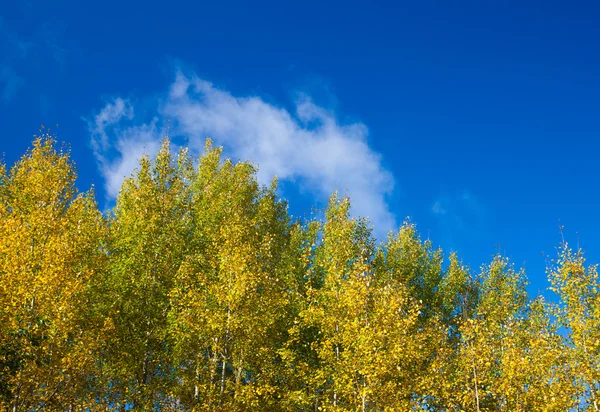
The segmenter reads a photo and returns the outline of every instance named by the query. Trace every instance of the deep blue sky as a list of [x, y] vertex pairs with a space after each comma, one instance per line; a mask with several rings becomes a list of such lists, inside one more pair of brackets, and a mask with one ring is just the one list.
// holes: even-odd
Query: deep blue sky
[[[299, 92], [308, 94], [320, 106], [332, 111], [342, 123], [362, 122], [369, 130], [367, 140], [371, 149], [382, 156], [383, 167], [393, 175], [396, 187], [387, 202], [398, 221], [410, 215], [423, 234], [447, 249], [457, 250], [466, 262], [476, 268], [499, 249], [527, 268], [534, 292], [546, 288], [542, 250], [551, 255], [560, 240], [559, 219], [568, 240], [577, 243], [577, 234], [591, 261], [600, 261], [600, 235], [598, 167], [600, 116], [600, 6], [598, 2], [467, 1], [359, 2], [231, 2], [116, 2], [14, 1], [0, 7], [0, 117], [3, 127], [0, 148], [9, 164], [25, 152], [40, 124], [58, 125], [59, 139], [69, 143], [80, 172], [80, 189], [104, 184], [92, 151], [86, 120], [117, 95], [136, 101], [139, 107], [166, 90], [173, 81], [173, 65], [182, 64], [235, 96], [259, 96], [262, 100], [293, 111], [294, 96]], [[295, 214], [308, 210], [312, 201], [291, 183], [284, 183], [284, 192]]]

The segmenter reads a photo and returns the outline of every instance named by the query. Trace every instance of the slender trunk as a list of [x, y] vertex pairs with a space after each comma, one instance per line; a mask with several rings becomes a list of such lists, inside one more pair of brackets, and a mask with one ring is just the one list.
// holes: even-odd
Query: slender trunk
[[362, 409], [361, 407], [362, 412], [366, 412], [366, 383], [363, 379], [363, 394], [361, 395], [362, 401], [362, 405], [361, 403]]
[[[334, 407], [338, 406], [337, 405], [337, 391], [335, 388], [335, 380], [334, 383], [334, 390], [333, 399]], [[339, 359], [339, 346], [337, 343], [335, 348], [336, 354], [336, 364], [338, 363]], [[337, 370], [337, 367], [336, 368]]]
[[144, 357], [144, 359], [142, 369], [142, 373], [141, 384], [144, 385], [147, 383], [148, 367], [148, 354], [146, 353]]
[[236, 377], [236, 392], [241, 384], [241, 380], [243, 371], [243, 359], [244, 353], [243, 355], [243, 350], [240, 351], [240, 356], [238, 361]]
[[225, 335], [224, 346], [222, 356], [222, 363], [221, 380], [220, 395], [219, 406], [223, 405], [222, 404], [223, 396], [225, 388], [226, 367], [227, 357], [227, 348], [229, 337], [230, 329], [231, 309], [228, 303], [227, 318], [226, 331]]
[[476, 408], [477, 412], [480, 412], [480, 404], [478, 390], [478, 381], [476, 367], [474, 359], [473, 362], [473, 373], [475, 389]]
[[149, 370], [149, 365], [151, 354], [151, 350], [149, 347], [149, 343], [152, 329], [151, 328], [151, 321], [147, 320], [146, 324], [147, 328], [146, 333], [145, 331], [146, 339], [144, 357], [142, 368], [142, 384], [144, 385], [148, 384], [149, 376], [150, 375]]
[[[590, 393], [595, 412], [598, 412], [599, 410], [596, 393], [595, 386], [592, 382], [588, 382], [588, 385], [590, 389]], [[589, 358], [588, 354], [586, 342], [586, 337], [584, 334], [584, 339], [583, 343], [585, 358], [586, 356], [586, 367], [587, 365], [589, 370]]]
[[210, 363], [209, 370], [209, 387], [210, 389], [208, 393], [209, 394], [208, 403], [208, 410], [212, 410], [212, 405], [214, 398], [214, 390], [213, 386], [217, 372], [218, 362], [218, 352], [217, 348], [218, 342], [218, 338], [214, 338], [214, 347], [213, 356], [210, 355], [210, 348], [209, 351]]
[[472, 367], [474, 383], [475, 394], [476, 406], [476, 412], [480, 412], [480, 403], [478, 389], [478, 379], [476, 366], [475, 359], [475, 355], [474, 346], [473, 342], [471, 342], [470, 347], [471, 347], [472, 361]]
[[[337, 365], [339, 361], [339, 346], [337, 343], [335, 347], [336, 357], [336, 371], [337, 369]], [[334, 383], [334, 387], [333, 402], [335, 408], [337, 405], [337, 392], [335, 388], [335, 380]], [[336, 332], [337, 330], [337, 324], [336, 326]]]
[[198, 385], [200, 378], [200, 361], [199, 359], [200, 357], [197, 353], [196, 358], [195, 378], [194, 391], [194, 402], [197, 403], [199, 398], [199, 385]]
[[222, 368], [221, 377], [220, 394], [220, 398], [219, 405], [222, 405], [222, 401], [225, 387], [226, 364], [226, 357], [227, 356], [223, 355], [222, 360]]
[[594, 384], [590, 383], [591, 384], [588, 384], [590, 388], [590, 393], [592, 401], [593, 407], [594, 407], [594, 411], [597, 412], [599, 411], [599, 408], [597, 400], [596, 392]]

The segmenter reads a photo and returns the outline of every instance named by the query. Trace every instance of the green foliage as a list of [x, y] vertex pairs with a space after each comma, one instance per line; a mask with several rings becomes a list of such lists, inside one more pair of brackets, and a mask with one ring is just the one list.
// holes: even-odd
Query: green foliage
[[143, 157], [135, 174], [124, 182], [114, 208], [102, 215], [91, 191], [79, 194], [75, 186], [76, 171], [67, 151], [57, 151], [51, 137], [36, 138], [30, 151], [10, 169], [0, 162], [0, 409], [18, 411], [51, 410], [122, 410], [451, 411], [534, 411], [597, 410], [600, 385], [600, 288], [596, 266], [587, 265], [583, 253], [563, 245], [547, 276], [560, 301], [556, 305], [526, 294], [526, 273], [515, 269], [506, 257], [496, 256], [475, 275], [454, 253], [448, 256], [421, 239], [414, 224], [407, 221], [384, 242], [376, 243], [367, 220], [351, 218], [349, 198], [332, 195], [323, 220], [292, 221], [285, 204], [277, 195], [277, 181], [264, 188], [257, 182], [255, 168], [246, 162], [233, 163], [208, 141], [202, 158], [195, 160], [183, 149], [176, 156], [167, 138], [155, 158]]

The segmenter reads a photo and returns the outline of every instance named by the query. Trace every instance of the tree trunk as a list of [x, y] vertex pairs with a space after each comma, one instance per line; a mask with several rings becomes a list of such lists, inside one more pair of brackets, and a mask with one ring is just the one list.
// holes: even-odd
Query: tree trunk
[[478, 390], [478, 381], [475, 362], [473, 359], [473, 371], [475, 390], [476, 408], [477, 412], [480, 412], [480, 404]]

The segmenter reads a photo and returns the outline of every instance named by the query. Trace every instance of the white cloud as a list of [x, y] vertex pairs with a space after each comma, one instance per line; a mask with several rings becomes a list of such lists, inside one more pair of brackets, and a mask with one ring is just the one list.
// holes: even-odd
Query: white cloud
[[[159, 104], [158, 112], [160, 117], [171, 120], [171, 134], [184, 136], [193, 154], [200, 154], [207, 136], [224, 147], [228, 155], [257, 164], [259, 168], [258, 176], [260, 183], [268, 183], [275, 175], [281, 180], [292, 181], [302, 186], [303, 190], [323, 201], [336, 189], [351, 195], [354, 214], [369, 217], [379, 236], [396, 227], [395, 219], [385, 199], [391, 193], [394, 183], [392, 175], [381, 165], [381, 156], [370, 148], [367, 141], [368, 129], [363, 123], [342, 124], [333, 113], [315, 104], [306, 96], [300, 96], [296, 102], [294, 113], [267, 102], [258, 96], [240, 97], [215, 87], [211, 83], [192, 75], [188, 76], [178, 73], [167, 94]], [[90, 123], [93, 146], [105, 177], [109, 196], [114, 196], [123, 173], [129, 171], [139, 155], [139, 142], [145, 142], [146, 150], [156, 150], [161, 136], [156, 126], [156, 121], [149, 125], [125, 127], [121, 124], [133, 118], [133, 109], [127, 101], [116, 99], [104, 108]], [[117, 151], [117, 156], [107, 163], [105, 151], [109, 146]], [[106, 134], [109, 126], [114, 135]]]
[[155, 118], [147, 124], [132, 125], [128, 126], [123, 123], [134, 118], [134, 110], [130, 102], [117, 97], [112, 101], [107, 103], [103, 109], [90, 120], [87, 120], [90, 133], [90, 141], [101, 172], [105, 180], [106, 195], [110, 199], [114, 199], [118, 195], [122, 182], [126, 177], [131, 176], [138, 164], [138, 160], [142, 155], [156, 153], [160, 144], [161, 133], [157, 126], [157, 119]]
[[94, 116], [92, 121], [88, 121], [88, 125], [91, 135], [91, 142], [94, 153], [99, 160], [103, 162], [105, 161], [104, 155], [110, 147], [109, 138], [107, 134], [107, 129], [119, 123], [124, 118], [131, 120], [134, 115], [133, 107], [129, 102], [120, 98], [115, 98], [112, 102], [108, 102], [102, 110], [98, 114]]

